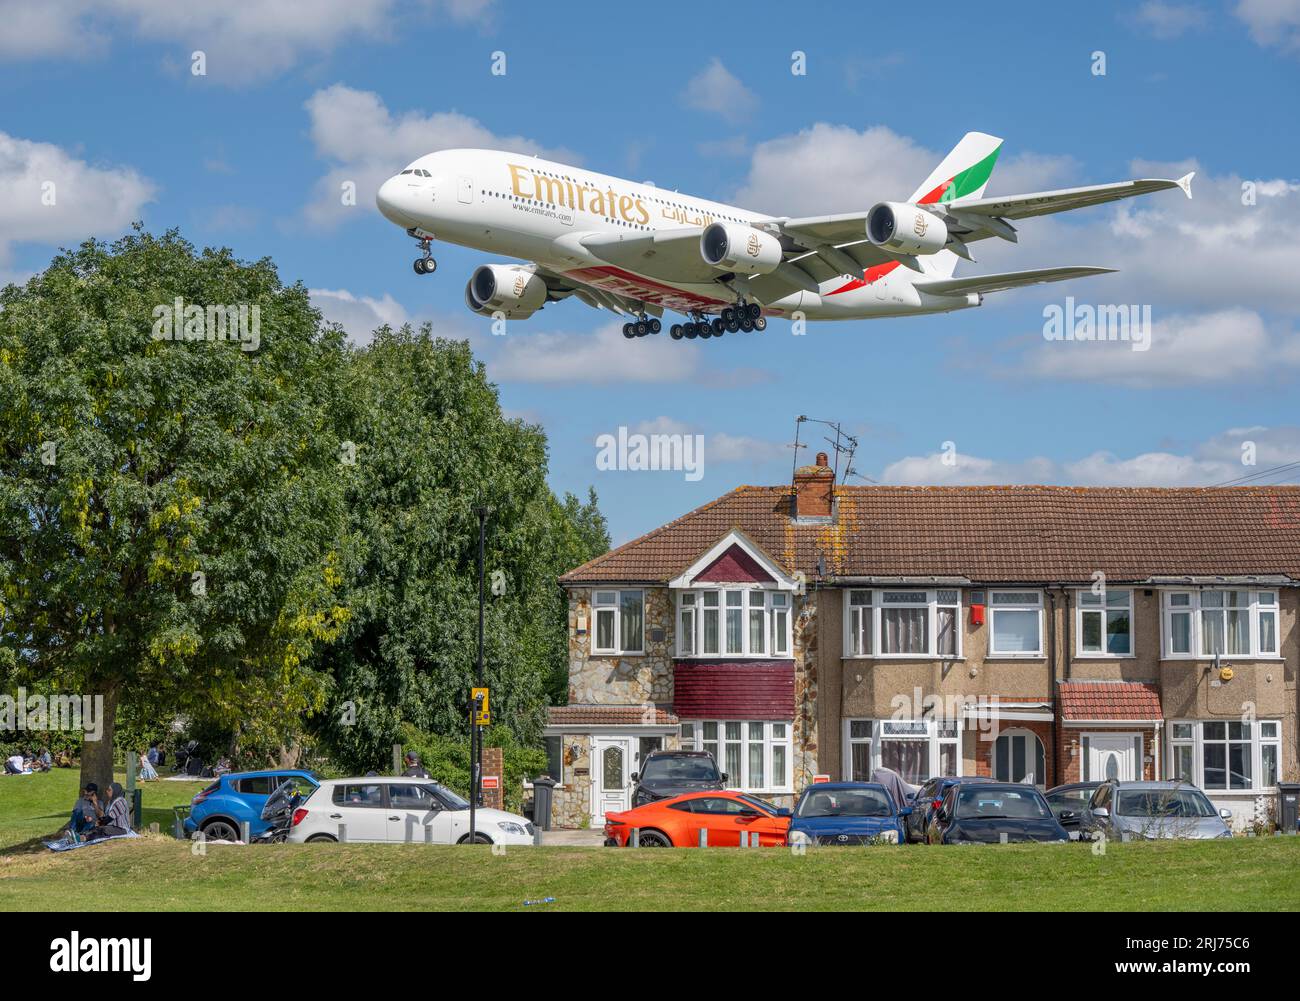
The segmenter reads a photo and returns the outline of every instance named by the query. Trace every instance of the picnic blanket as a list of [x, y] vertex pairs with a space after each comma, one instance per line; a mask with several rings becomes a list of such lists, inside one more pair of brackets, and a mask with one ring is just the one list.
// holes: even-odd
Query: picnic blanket
[[44, 845], [50, 850], [58, 852], [68, 851], [113, 840], [128, 838], [137, 838], [141, 836], [133, 832], [129, 832], [124, 834], [91, 840], [73, 841], [67, 837], [54, 841], [43, 841]]

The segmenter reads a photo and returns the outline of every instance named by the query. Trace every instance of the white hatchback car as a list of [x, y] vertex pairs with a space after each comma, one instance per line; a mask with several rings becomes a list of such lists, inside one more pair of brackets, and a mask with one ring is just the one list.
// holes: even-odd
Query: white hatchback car
[[[414, 843], [459, 844], [469, 841], [470, 803], [434, 780], [404, 777], [367, 776], [362, 778], [325, 779], [295, 811], [287, 841], [293, 843], [335, 841], [374, 843]], [[500, 810], [480, 808], [476, 812], [475, 843], [533, 845], [534, 826], [523, 817]]]

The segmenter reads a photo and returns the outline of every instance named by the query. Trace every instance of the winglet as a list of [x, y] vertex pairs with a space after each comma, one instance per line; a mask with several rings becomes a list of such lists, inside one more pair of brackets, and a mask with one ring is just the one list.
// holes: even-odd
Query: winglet
[[1195, 170], [1178, 179], [1176, 183], [1184, 192], [1188, 199], [1192, 199], [1191, 182], [1195, 175]]

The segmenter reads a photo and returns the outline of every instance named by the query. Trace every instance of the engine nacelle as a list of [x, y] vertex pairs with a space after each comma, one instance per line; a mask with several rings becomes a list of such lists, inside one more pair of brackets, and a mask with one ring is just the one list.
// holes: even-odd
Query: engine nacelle
[[867, 215], [866, 235], [873, 244], [894, 253], [912, 255], [928, 255], [942, 250], [948, 240], [947, 226], [941, 218], [917, 206], [905, 203], [883, 202], [873, 207]]
[[482, 315], [490, 315], [499, 312], [512, 319], [526, 318], [542, 306], [547, 299], [547, 287], [544, 281], [533, 272], [519, 265], [483, 265], [475, 270], [466, 287], [466, 302], [471, 310]]
[[700, 253], [708, 265], [743, 274], [762, 275], [774, 272], [783, 261], [781, 242], [769, 233], [741, 224], [716, 222], [706, 227], [700, 238]]

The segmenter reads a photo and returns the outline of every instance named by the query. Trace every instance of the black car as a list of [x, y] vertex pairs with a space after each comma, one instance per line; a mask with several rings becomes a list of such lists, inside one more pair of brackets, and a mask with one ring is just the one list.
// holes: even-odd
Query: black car
[[724, 789], [728, 775], [719, 771], [712, 755], [707, 751], [657, 750], [645, 755], [639, 772], [633, 772], [631, 777], [634, 783], [632, 798], [633, 808], [652, 802], [693, 792]]
[[1087, 810], [1092, 796], [1102, 782], [1081, 782], [1061, 785], [1047, 791], [1044, 795], [1050, 809], [1072, 840], [1079, 840], [1080, 822]]
[[962, 783], [986, 783], [995, 781], [991, 778], [971, 776], [956, 777], [952, 776], [942, 776], [932, 778], [924, 782], [909, 805], [913, 807], [912, 813], [906, 817], [905, 824], [906, 839], [910, 843], [922, 843], [926, 841], [929, 823], [938, 809], [947, 790], [953, 786]]
[[1012, 842], [1068, 842], [1068, 835], [1054, 816], [1043, 795], [1034, 785], [994, 782], [990, 783], [962, 783], [949, 788], [927, 831], [927, 840], [932, 844], [992, 844]]

